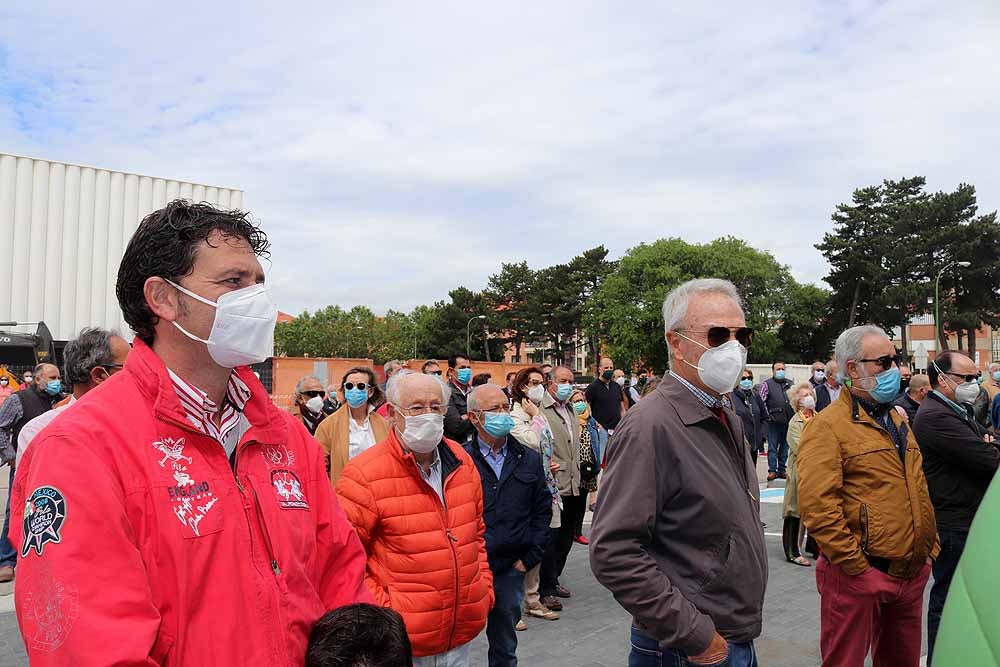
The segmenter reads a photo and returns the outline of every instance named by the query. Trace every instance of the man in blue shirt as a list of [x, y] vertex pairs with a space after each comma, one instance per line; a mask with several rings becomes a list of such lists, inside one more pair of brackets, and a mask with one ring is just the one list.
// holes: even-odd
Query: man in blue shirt
[[512, 667], [517, 665], [516, 653], [517, 641], [515, 626], [520, 619], [524, 588], [524, 574], [541, 561], [549, 536], [552, 496], [547, 487], [540, 455], [508, 434], [515, 423], [509, 413], [508, 400], [499, 386], [487, 384], [475, 388], [468, 396], [468, 422], [475, 427], [475, 435], [464, 445], [477, 467], [483, 484], [483, 513], [486, 530], [485, 536], [488, 559], [494, 578], [495, 604], [488, 618], [489, 667]]

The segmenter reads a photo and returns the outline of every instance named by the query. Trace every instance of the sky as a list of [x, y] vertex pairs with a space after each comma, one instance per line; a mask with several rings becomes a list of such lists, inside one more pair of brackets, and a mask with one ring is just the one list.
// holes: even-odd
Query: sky
[[1000, 29], [1000, 2], [982, 1], [703, 3], [640, 2], [430, 3], [119, 2], [12, 2], [0, 5], [0, 151], [245, 190], [245, 203], [273, 241], [269, 283], [282, 310], [295, 313], [332, 304], [403, 310], [444, 298], [457, 285], [481, 290], [502, 262], [526, 261], [535, 269], [561, 262], [602, 243], [617, 257], [640, 243], [673, 236], [698, 243], [731, 234], [775, 255], [802, 282], [820, 282], [828, 267], [814, 246], [832, 226], [830, 215], [855, 189], [891, 178], [925, 175], [932, 191], [974, 183], [983, 212], [1000, 207], [1000, 64], [995, 45]]

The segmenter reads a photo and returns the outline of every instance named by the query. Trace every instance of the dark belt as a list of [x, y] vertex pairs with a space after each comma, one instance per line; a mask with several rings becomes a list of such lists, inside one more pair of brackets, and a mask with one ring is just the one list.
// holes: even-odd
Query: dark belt
[[888, 559], [871, 556], [866, 556], [870, 566], [884, 573], [888, 574], [892, 561]]

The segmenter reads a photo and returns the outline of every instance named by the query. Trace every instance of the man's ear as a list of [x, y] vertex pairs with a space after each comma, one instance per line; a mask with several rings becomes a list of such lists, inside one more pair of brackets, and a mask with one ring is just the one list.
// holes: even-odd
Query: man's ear
[[665, 335], [665, 339], [669, 346], [672, 357], [679, 361], [684, 360], [684, 356], [680, 350], [680, 344], [683, 339], [679, 335], [674, 332], [667, 332]]
[[145, 299], [150, 310], [159, 318], [168, 321], [176, 321], [181, 313], [179, 291], [160, 277], [150, 277], [145, 282], [143, 291]]

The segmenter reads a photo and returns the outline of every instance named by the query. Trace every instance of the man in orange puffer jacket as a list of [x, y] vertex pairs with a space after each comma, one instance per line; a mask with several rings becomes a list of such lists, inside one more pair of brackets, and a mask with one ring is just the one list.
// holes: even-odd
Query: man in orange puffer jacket
[[367, 554], [366, 582], [377, 602], [402, 614], [412, 643], [415, 667], [427, 665], [468, 666], [471, 642], [483, 629], [494, 600], [492, 576], [487, 559], [481, 481], [475, 465], [459, 444], [443, 438], [443, 415], [448, 406], [449, 390], [437, 377], [401, 371], [392, 376], [387, 388], [388, 414], [393, 427], [386, 439], [347, 463], [335, 489], [343, 508], [355, 528]]

